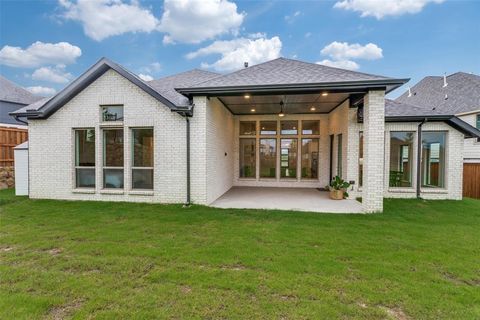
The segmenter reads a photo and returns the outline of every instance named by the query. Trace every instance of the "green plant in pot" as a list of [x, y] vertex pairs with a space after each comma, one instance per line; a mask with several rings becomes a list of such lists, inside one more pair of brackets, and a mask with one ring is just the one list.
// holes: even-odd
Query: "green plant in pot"
[[338, 176], [335, 176], [332, 180], [329, 187], [330, 193], [330, 198], [336, 200], [340, 200], [344, 199], [348, 197], [348, 193], [347, 190], [350, 186], [350, 183], [347, 182]]

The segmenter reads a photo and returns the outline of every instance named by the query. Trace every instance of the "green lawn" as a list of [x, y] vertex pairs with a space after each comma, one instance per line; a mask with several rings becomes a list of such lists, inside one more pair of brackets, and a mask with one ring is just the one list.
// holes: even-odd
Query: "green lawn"
[[163, 205], [35, 200], [14, 197], [12, 191], [0, 191], [0, 319], [75, 318], [119, 319], [123, 318], [232, 319], [480, 319], [480, 201], [468, 199], [460, 202], [447, 201], [385, 200], [385, 213], [372, 215], [348, 215], [250, 210], [225, 210], [196, 206], [186, 209], [176, 205]]

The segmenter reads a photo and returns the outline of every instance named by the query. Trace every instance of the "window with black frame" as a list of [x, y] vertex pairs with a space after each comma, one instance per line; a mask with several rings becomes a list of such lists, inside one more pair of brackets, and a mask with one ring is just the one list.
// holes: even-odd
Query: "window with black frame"
[[95, 129], [91, 128], [79, 129], [74, 130], [75, 136], [75, 188], [95, 188], [95, 176]]
[[132, 151], [133, 155], [132, 172], [132, 189], [142, 189], [151, 190], [153, 189], [154, 175], [154, 143], [153, 128], [134, 128], [132, 131]]

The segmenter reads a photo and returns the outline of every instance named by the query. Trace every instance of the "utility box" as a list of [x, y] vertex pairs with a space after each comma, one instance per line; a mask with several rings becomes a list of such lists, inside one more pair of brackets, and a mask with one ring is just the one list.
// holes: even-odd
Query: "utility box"
[[28, 146], [28, 141], [19, 145], [14, 148], [14, 159], [15, 181], [15, 191], [17, 196], [23, 196], [28, 195], [29, 191], [29, 179]]

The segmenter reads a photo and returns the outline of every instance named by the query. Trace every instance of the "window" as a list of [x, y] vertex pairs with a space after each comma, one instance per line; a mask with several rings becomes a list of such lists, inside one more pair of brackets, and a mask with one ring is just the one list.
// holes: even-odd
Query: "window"
[[277, 131], [277, 121], [261, 121], [260, 124], [260, 134], [263, 135], [276, 135]]
[[[479, 129], [480, 129], [480, 114], [477, 114], [476, 117], [476, 128]], [[480, 142], [480, 138], [477, 138], [477, 142]]]
[[364, 143], [364, 138], [363, 133], [364, 132], [360, 131], [359, 136], [359, 157], [358, 161], [359, 165], [359, 173], [358, 171], [359, 177], [358, 175], [359, 185], [360, 187], [363, 186], [363, 165], [364, 149], [363, 151]]
[[153, 128], [136, 128], [132, 130], [132, 150], [133, 154], [132, 173], [132, 189], [153, 189], [154, 173], [154, 147]]
[[260, 178], [276, 178], [276, 139], [260, 139]]
[[446, 136], [446, 132], [422, 132], [422, 165], [421, 169], [422, 187], [442, 188], [445, 187], [445, 156]]
[[240, 178], [256, 178], [256, 140], [252, 138], [245, 139], [241, 138], [240, 141], [240, 166], [239, 164], [240, 172]]
[[305, 135], [318, 135], [320, 134], [319, 129], [319, 121], [315, 120], [305, 120], [303, 121], [302, 122], [302, 134]]
[[301, 170], [301, 177], [305, 179], [318, 179], [319, 150], [319, 139], [302, 139]]
[[102, 112], [102, 121], [123, 121], [123, 106], [121, 105], [109, 105], [107, 106], [101, 106]]
[[342, 154], [343, 150], [342, 143], [342, 134], [338, 134], [340, 135], [337, 135], [337, 175], [340, 177], [342, 177]]
[[390, 168], [389, 187], [412, 187], [412, 170], [411, 170], [413, 162], [413, 143], [415, 136], [415, 132], [390, 132]]
[[298, 152], [297, 139], [281, 139], [280, 162], [281, 174], [279, 175], [283, 178], [297, 178], [297, 154]]
[[254, 122], [240, 122], [240, 135], [256, 135], [256, 122], [252, 121]]
[[298, 121], [281, 121], [281, 134], [284, 135], [297, 135], [298, 133]]
[[95, 129], [79, 129], [75, 131], [75, 188], [95, 188]]
[[124, 172], [123, 168], [124, 164], [124, 144], [123, 129], [104, 129], [103, 134], [103, 188], [123, 188], [124, 184]]

